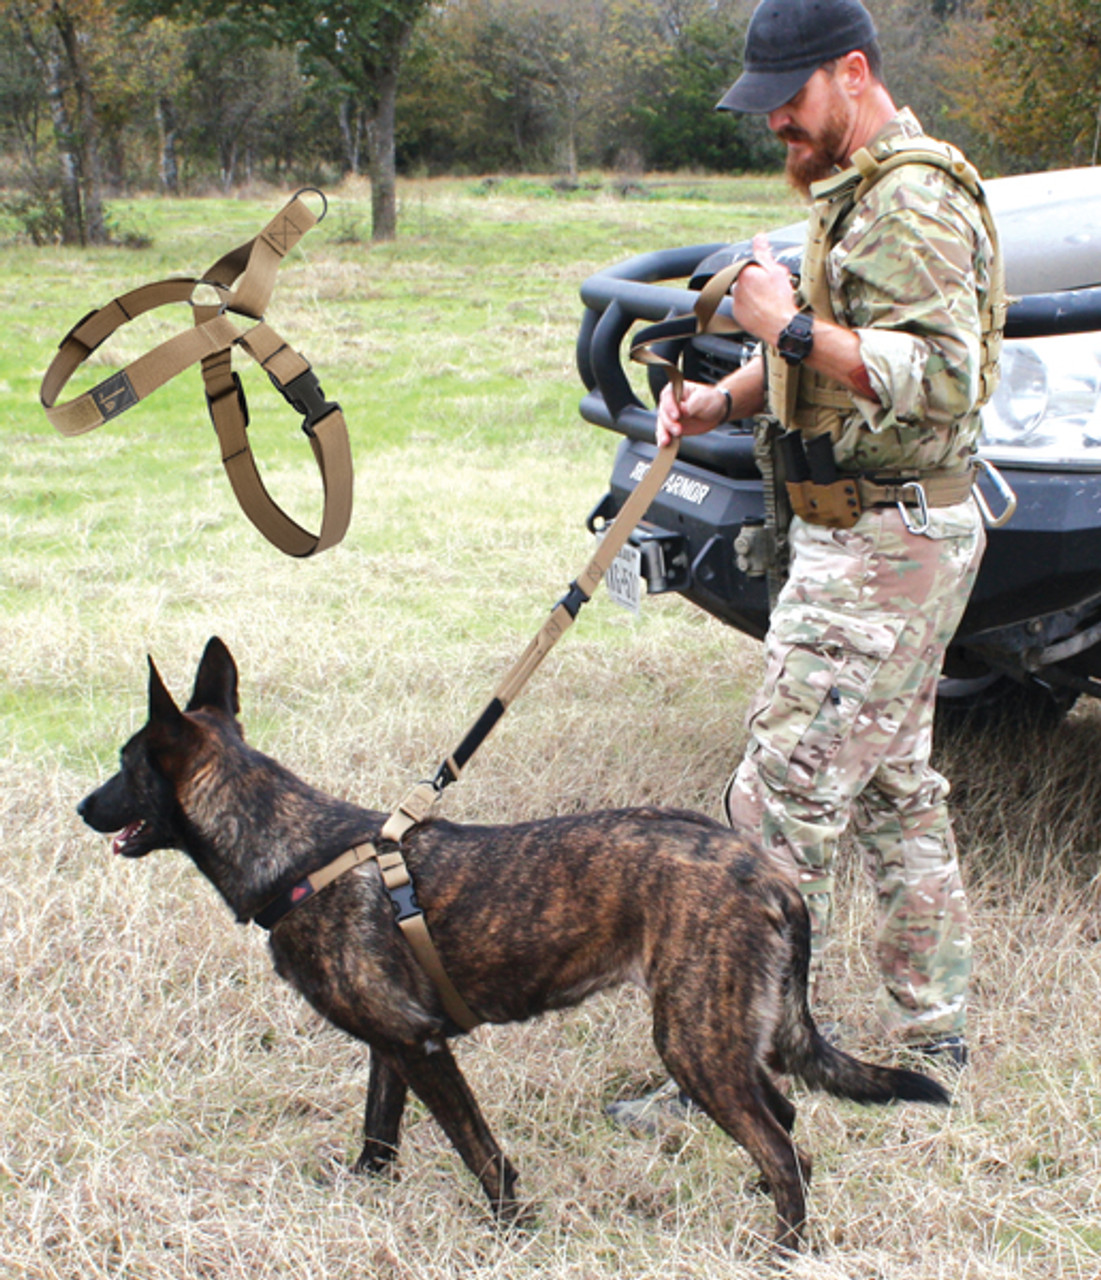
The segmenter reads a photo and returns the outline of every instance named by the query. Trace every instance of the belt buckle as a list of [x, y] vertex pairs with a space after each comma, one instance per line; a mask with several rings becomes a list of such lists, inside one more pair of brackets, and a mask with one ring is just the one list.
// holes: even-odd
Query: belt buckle
[[[911, 534], [922, 535], [928, 531], [930, 524], [927, 497], [923, 486], [919, 480], [904, 481], [899, 487], [896, 505], [905, 526]], [[912, 517], [910, 508], [905, 499], [908, 490], [913, 493], [918, 514], [916, 518]]]

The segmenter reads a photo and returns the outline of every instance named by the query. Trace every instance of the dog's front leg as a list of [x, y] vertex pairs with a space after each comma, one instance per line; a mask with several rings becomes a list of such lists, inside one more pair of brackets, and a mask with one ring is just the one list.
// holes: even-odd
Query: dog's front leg
[[489, 1129], [475, 1099], [448, 1046], [444, 1044], [429, 1053], [412, 1050], [395, 1055], [396, 1061], [408, 1084], [429, 1109], [467, 1166], [478, 1179], [497, 1218], [513, 1222], [518, 1216], [520, 1206], [515, 1197], [516, 1171], [500, 1149]]
[[400, 1138], [400, 1127], [407, 1096], [406, 1081], [394, 1066], [376, 1050], [372, 1050], [364, 1122], [364, 1146], [354, 1166], [355, 1173], [381, 1173], [389, 1169], [397, 1155]]

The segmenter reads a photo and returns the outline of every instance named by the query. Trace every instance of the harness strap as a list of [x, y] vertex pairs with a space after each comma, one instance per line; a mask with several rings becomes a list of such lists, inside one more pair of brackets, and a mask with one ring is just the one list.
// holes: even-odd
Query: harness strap
[[392, 904], [396, 921], [419, 963], [434, 983], [448, 1016], [461, 1030], [470, 1031], [484, 1020], [471, 1011], [450, 980], [429, 934], [423, 913], [416, 899], [415, 888], [400, 850], [388, 845], [382, 848], [367, 842], [347, 850], [336, 859], [299, 881], [270, 903], [254, 917], [255, 922], [270, 932], [293, 909], [344, 875], [371, 860], [375, 861]]
[[[223, 465], [242, 510], [266, 538], [289, 556], [309, 556], [339, 542], [348, 528], [352, 502], [352, 461], [346, 426], [339, 404], [326, 400], [310, 364], [262, 321], [282, 258], [319, 219], [301, 199], [297, 194], [257, 236], [217, 260], [203, 278], [172, 278], [141, 286], [90, 312], [67, 333], [41, 382], [40, 400], [49, 420], [62, 435], [71, 436], [90, 431], [124, 412], [192, 365], [200, 362], [210, 414], [220, 442]], [[258, 362], [291, 405], [300, 412], [323, 481], [322, 527], [316, 537], [302, 528], [275, 503], [261, 481], [246, 434], [250, 418], [240, 377], [232, 371], [232, 353], [238, 346]], [[161, 306], [186, 301], [193, 309], [194, 326], [164, 341], [88, 391], [60, 405], [57, 400], [74, 373], [104, 341], [125, 324]], [[203, 285], [221, 291], [218, 303], [196, 302], [195, 293]], [[230, 315], [261, 322], [242, 327]]]
[[114, 331], [141, 315], [170, 302], [189, 301], [201, 281], [181, 278], [165, 280], [138, 288], [113, 300], [104, 307], [88, 313], [63, 339], [40, 387], [40, 400], [50, 422], [63, 435], [72, 436], [85, 433], [116, 417], [191, 365], [239, 340], [244, 333], [228, 316], [216, 313], [205, 321], [159, 344], [122, 370], [72, 400], [58, 406], [57, 398], [75, 371]]
[[[258, 319], [263, 315], [270, 299], [278, 269], [283, 259], [297, 244], [304, 234], [325, 216], [327, 205], [324, 195], [315, 188], [305, 188], [294, 196], [254, 238], [226, 254], [212, 265], [204, 276], [204, 281], [226, 289], [228, 294], [224, 304], [229, 310]], [[323, 204], [322, 215], [316, 215], [300, 197], [308, 190], [321, 197]], [[237, 289], [229, 291], [235, 283]]]
[[449, 1017], [461, 1030], [470, 1031], [484, 1020], [470, 1009], [449, 978], [430, 935], [425, 917], [416, 899], [415, 888], [400, 848], [394, 846], [376, 856], [384, 884], [395, 907], [395, 917], [418, 962], [433, 982]]
[[637, 332], [630, 348], [630, 358], [637, 362], [661, 367], [666, 372], [678, 400], [682, 397], [684, 376], [679, 364], [679, 348], [676, 359], [670, 359], [656, 347], [675, 340], [682, 345], [699, 333], [737, 333], [739, 328], [733, 317], [719, 310], [720, 303], [729, 293], [743, 269], [754, 261], [746, 257], [717, 272], [704, 284], [693, 304], [693, 313], [673, 317], [645, 327]]

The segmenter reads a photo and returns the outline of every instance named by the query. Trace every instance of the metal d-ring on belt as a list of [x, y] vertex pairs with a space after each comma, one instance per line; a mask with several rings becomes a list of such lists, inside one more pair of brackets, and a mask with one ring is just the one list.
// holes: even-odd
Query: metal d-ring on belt
[[[342, 540], [351, 515], [353, 471], [346, 425], [339, 404], [327, 400], [309, 363], [263, 321], [280, 263], [306, 232], [324, 217], [327, 207], [323, 193], [307, 187], [295, 195], [258, 235], [223, 256], [200, 278], [171, 278], [139, 287], [86, 314], [63, 339], [41, 385], [40, 400], [50, 422], [65, 436], [83, 434], [121, 414], [191, 365], [200, 362], [209, 411], [219, 439], [223, 464], [242, 510], [266, 538], [287, 555], [310, 556]], [[242, 348], [265, 369], [274, 385], [300, 414], [322, 478], [324, 504], [321, 527], [316, 536], [298, 525], [270, 497], [259, 475], [248, 438], [249, 415], [241, 378], [231, 367], [234, 348]], [[101, 344], [123, 325], [161, 306], [182, 301], [192, 305], [194, 325], [157, 346], [88, 391], [64, 403], [56, 402], [71, 377]], [[300, 197], [310, 191], [321, 197], [323, 208], [317, 216]], [[217, 291], [215, 302], [196, 301], [196, 292], [204, 287]], [[242, 328], [232, 316], [259, 322]]]

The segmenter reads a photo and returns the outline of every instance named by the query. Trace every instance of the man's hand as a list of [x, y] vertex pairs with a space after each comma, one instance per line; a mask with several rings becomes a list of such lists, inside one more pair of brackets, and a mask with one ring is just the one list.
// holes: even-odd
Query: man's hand
[[665, 447], [673, 438], [706, 433], [725, 421], [749, 417], [763, 410], [765, 401], [763, 360], [758, 356], [717, 385], [692, 382], [685, 382], [681, 399], [677, 400], [671, 383], [664, 387], [659, 400], [655, 438], [659, 447]]
[[758, 233], [753, 240], [753, 261], [742, 270], [731, 290], [732, 309], [735, 319], [744, 330], [770, 345], [775, 345], [782, 330], [798, 311], [789, 271], [774, 258], [766, 236]]
[[717, 427], [727, 416], [727, 398], [719, 387], [701, 383], [685, 382], [683, 390], [683, 399], [678, 403], [671, 382], [664, 387], [659, 400], [655, 442], [664, 448], [672, 439], [687, 435], [702, 434]]

